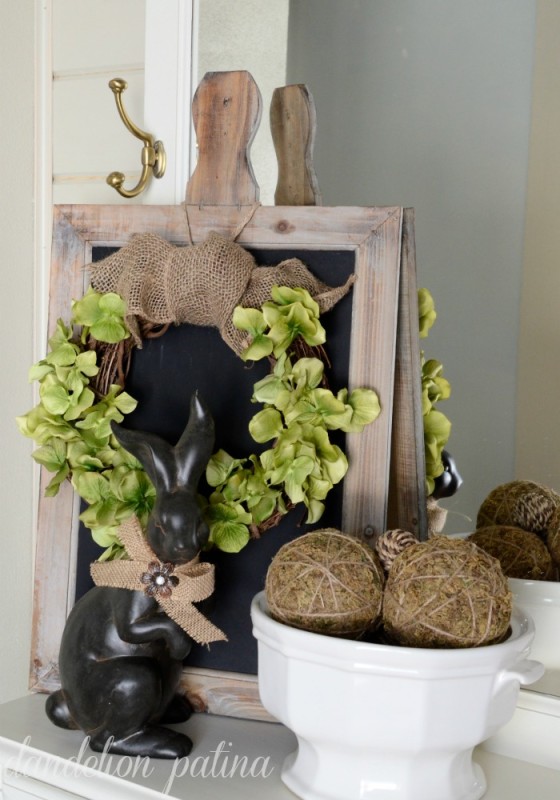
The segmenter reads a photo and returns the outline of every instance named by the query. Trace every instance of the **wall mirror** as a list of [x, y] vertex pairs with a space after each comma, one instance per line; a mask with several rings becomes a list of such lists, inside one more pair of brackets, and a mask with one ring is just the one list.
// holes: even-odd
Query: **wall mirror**
[[[314, 162], [325, 204], [396, 204], [415, 207], [419, 285], [431, 289], [439, 316], [424, 346], [426, 355], [442, 361], [453, 395], [442, 407], [454, 425], [449, 444], [465, 482], [458, 495], [443, 504], [449, 508], [447, 532], [472, 531], [480, 503], [493, 487], [515, 478], [535, 480], [560, 492], [560, 433], [556, 410], [560, 379], [556, 364], [560, 333], [556, 308], [560, 297], [560, 240], [555, 216], [560, 182], [560, 164], [555, 151], [560, 131], [556, 44], [560, 30], [560, 8], [551, 0], [495, 0], [453, 5], [436, 0], [337, 3], [333, 0], [293, 0], [290, 4], [286, 83], [306, 83], [315, 97], [318, 125]], [[558, 672], [551, 690], [560, 695]]]

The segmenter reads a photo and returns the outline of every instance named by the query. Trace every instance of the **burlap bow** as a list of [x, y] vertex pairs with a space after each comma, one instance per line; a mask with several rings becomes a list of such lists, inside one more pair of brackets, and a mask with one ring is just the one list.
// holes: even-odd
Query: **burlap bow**
[[109, 562], [94, 562], [89, 569], [95, 585], [143, 591], [155, 599], [165, 613], [199, 644], [207, 644], [214, 641], [227, 640], [225, 634], [208, 620], [193, 604], [209, 597], [214, 589], [214, 564], [198, 563], [198, 557], [186, 564], [177, 566], [161, 562], [147, 543], [137, 517], [133, 516], [119, 527], [119, 537], [129, 556], [129, 560], [120, 560]]

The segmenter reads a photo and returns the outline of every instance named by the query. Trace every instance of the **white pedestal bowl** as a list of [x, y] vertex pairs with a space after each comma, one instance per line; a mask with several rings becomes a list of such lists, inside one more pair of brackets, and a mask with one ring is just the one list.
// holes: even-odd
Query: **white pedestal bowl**
[[534, 632], [533, 622], [523, 611], [513, 610], [510, 637], [503, 643], [480, 648], [433, 650], [357, 642], [324, 636], [292, 628], [270, 618], [263, 592], [253, 599], [251, 611], [254, 634], [258, 641], [258, 676], [261, 701], [267, 710], [296, 734], [299, 748], [285, 760], [281, 778], [289, 789], [305, 800], [479, 800], [487, 788], [482, 770], [471, 760], [474, 747], [498, 730], [514, 713], [520, 686], [541, 678], [543, 665], [527, 659]]

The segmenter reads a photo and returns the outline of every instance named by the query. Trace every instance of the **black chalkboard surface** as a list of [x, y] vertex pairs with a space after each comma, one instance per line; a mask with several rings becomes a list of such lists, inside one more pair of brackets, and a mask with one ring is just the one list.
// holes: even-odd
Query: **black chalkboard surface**
[[[183, 325], [172, 328], [162, 337], [145, 341], [142, 349], [135, 350], [126, 390], [139, 401], [137, 409], [122, 422], [127, 427], [156, 433], [172, 443], [177, 441], [186, 423], [191, 394], [197, 389], [211, 409], [216, 425], [216, 450], [222, 448], [235, 457], [243, 457], [261, 450], [248, 433], [248, 421], [260, 408], [250, 402], [253, 384], [267, 373], [268, 366], [264, 361], [247, 365], [224, 343], [217, 329]], [[196, 645], [188, 663], [193, 666], [253, 674], [257, 673], [257, 646], [251, 632], [249, 609], [252, 596], [263, 588], [267, 568], [274, 554], [282, 544], [306, 532], [304, 506], [293, 510], [277, 527], [266, 532], [260, 540], [252, 540], [239, 554], [227, 554], [213, 549], [203, 556], [216, 565], [216, 589], [208, 615], [228, 636], [228, 643], [214, 643], [209, 649]], [[352, 291], [321, 319], [327, 331], [327, 353], [332, 365], [328, 372], [329, 383], [334, 391], [348, 384], [349, 354], [352, 317]], [[355, 254], [347, 250], [290, 250], [289, 256], [300, 258], [319, 279], [332, 286], [342, 285], [354, 269]], [[98, 557], [100, 550], [92, 540], [88, 530], [82, 526], [79, 535], [76, 592], [77, 599], [90, 588], [89, 564]], [[325, 514], [314, 527], [341, 527], [342, 487], [340, 483], [329, 494]], [[258, 265], [276, 265], [287, 257], [282, 249], [252, 250]], [[116, 248], [94, 247], [92, 261], [101, 260]], [[344, 436], [339, 434], [332, 440], [344, 448]]]

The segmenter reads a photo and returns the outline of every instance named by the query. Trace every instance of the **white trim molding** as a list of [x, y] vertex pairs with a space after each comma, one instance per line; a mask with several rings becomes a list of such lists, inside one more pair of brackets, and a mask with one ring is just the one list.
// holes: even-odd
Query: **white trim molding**
[[151, 204], [178, 204], [184, 201], [187, 182], [192, 170], [192, 147], [191, 105], [195, 72], [193, 65], [193, 46], [196, 30], [197, 0], [146, 0], [144, 127], [163, 143], [167, 154], [167, 167], [164, 177], [152, 181], [143, 196], [143, 202]]
[[34, 194], [35, 212], [34, 216], [35, 242], [34, 319], [35, 324], [34, 339], [34, 355], [37, 360], [44, 355], [47, 324], [48, 286], [52, 229], [52, 141], [52, 0], [36, 0], [35, 6], [36, 20], [35, 62], [36, 68], [35, 113]]
[[[46, 348], [48, 297], [52, 232], [52, 184], [53, 180], [52, 147], [52, 0], [35, 0], [35, 103], [34, 166], [34, 267], [33, 290], [33, 362], [43, 357]], [[39, 465], [35, 465], [33, 487], [33, 525], [34, 537], [37, 530], [37, 520], [39, 504]], [[36, 384], [34, 399], [38, 400], [38, 388]]]

